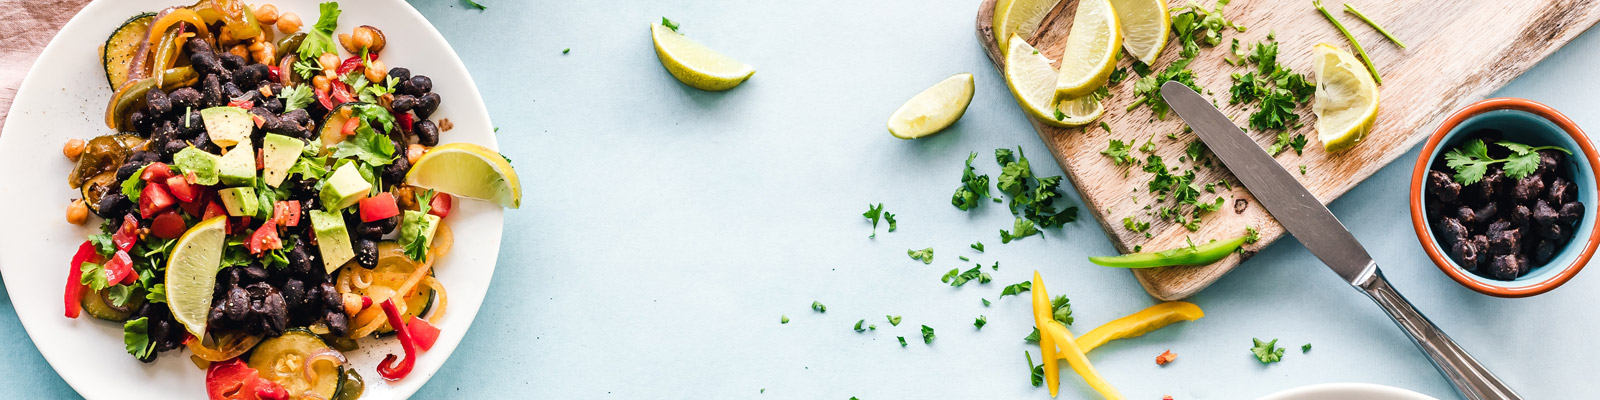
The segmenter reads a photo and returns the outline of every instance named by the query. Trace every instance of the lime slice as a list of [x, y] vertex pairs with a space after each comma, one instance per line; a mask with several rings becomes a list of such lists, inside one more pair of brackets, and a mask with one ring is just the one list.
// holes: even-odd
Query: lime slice
[[518, 176], [507, 160], [500, 153], [478, 145], [467, 143], [449, 143], [432, 148], [417, 161], [406, 176], [405, 183], [412, 186], [431, 189], [457, 196], [485, 200], [510, 208], [518, 208], [520, 204], [521, 190]]
[[226, 216], [218, 216], [198, 223], [181, 236], [173, 248], [165, 274], [164, 284], [168, 305], [175, 320], [183, 324], [188, 331], [197, 337], [203, 337], [206, 331], [208, 312], [212, 304], [214, 288], [224, 246], [227, 221]]
[[1093, 95], [1086, 96], [1058, 103], [1054, 101], [1054, 85], [1057, 75], [1056, 69], [1051, 66], [1051, 61], [1026, 42], [1021, 36], [1012, 36], [1007, 54], [1004, 73], [1011, 93], [1029, 116], [1048, 125], [1060, 127], [1073, 127], [1085, 125], [1103, 115], [1104, 109], [1100, 101]]
[[996, 4], [992, 29], [1002, 55], [1006, 55], [1009, 49], [1008, 39], [1014, 35], [1019, 36], [1026, 40], [1036, 31], [1048, 13], [1058, 5], [1061, 0], [999, 0]]
[[1112, 0], [1112, 4], [1117, 16], [1123, 41], [1123, 47], [1127, 53], [1146, 65], [1153, 65], [1166, 43], [1171, 28], [1168, 6], [1166, 0]]
[[971, 73], [961, 73], [950, 77], [916, 95], [905, 103], [891, 115], [888, 121], [888, 130], [893, 136], [903, 139], [914, 139], [934, 134], [946, 128], [961, 118], [968, 106], [974, 93], [974, 79]]
[[1326, 151], [1333, 152], [1349, 149], [1360, 143], [1370, 131], [1375, 121], [1379, 103], [1379, 92], [1376, 84], [1362, 63], [1350, 53], [1325, 43], [1313, 47], [1313, 67], [1316, 78], [1316, 88], [1312, 111], [1317, 116], [1316, 129]]
[[707, 91], [722, 91], [731, 89], [739, 85], [753, 75], [755, 71], [752, 67], [715, 51], [691, 40], [674, 30], [657, 23], [651, 23], [651, 32], [657, 56], [662, 64], [674, 77], [688, 86]]
[[1119, 24], [1117, 16], [1108, 0], [1080, 0], [1063, 52], [1062, 60], [1056, 86], [1056, 96], [1057, 100], [1072, 99], [1087, 96], [1107, 83], [1114, 67], [1122, 39], [1118, 29]]

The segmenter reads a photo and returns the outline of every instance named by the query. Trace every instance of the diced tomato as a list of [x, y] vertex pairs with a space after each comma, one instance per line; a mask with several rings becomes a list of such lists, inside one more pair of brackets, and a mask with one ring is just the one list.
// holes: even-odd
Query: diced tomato
[[317, 89], [313, 91], [319, 104], [323, 105], [323, 108], [330, 111], [334, 109], [334, 105], [331, 101], [327, 91]]
[[132, 269], [132, 263], [131, 256], [125, 251], [118, 250], [103, 266], [108, 284], [131, 284], [138, 280], [138, 273]]
[[172, 176], [171, 169], [166, 163], [156, 162], [150, 164], [144, 168], [140, 178], [141, 179], [146, 182], [163, 182], [167, 179]]
[[166, 188], [165, 184], [161, 183], [147, 182], [141, 194], [138, 204], [139, 211], [142, 218], [151, 218], [157, 213], [166, 209], [174, 205], [176, 201]]
[[85, 287], [82, 283], [83, 273], [81, 267], [82, 263], [98, 261], [99, 255], [95, 246], [89, 241], [84, 241], [70, 261], [68, 280], [66, 284], [64, 296], [65, 314], [66, 318], [77, 318], [81, 310], [80, 298]]
[[408, 132], [412, 131], [413, 127], [413, 120], [411, 114], [408, 112], [403, 112], [397, 115], [396, 114], [396, 119], [402, 131]]
[[228, 103], [229, 106], [238, 107], [243, 109], [248, 110], [252, 109], [254, 105], [253, 101], [247, 100], [233, 100]]
[[235, 359], [224, 362], [213, 362], [208, 369], [206, 376], [206, 389], [210, 400], [275, 400], [287, 397], [287, 393], [279, 384], [260, 377], [259, 372], [249, 366], [239, 359]]
[[226, 229], [227, 233], [231, 235], [247, 232], [252, 219], [249, 215], [244, 217], [239, 217], [230, 219], [227, 224]]
[[361, 118], [353, 116], [345, 121], [342, 127], [341, 132], [344, 136], [350, 136], [355, 135], [361, 121]]
[[189, 183], [185, 177], [181, 176], [173, 176], [166, 178], [165, 183], [170, 194], [180, 201], [186, 203], [193, 202], [197, 199], [199, 192], [194, 186]]
[[273, 219], [267, 219], [249, 238], [245, 245], [251, 254], [260, 254], [268, 250], [283, 248], [283, 243], [277, 232], [276, 225]]
[[275, 223], [281, 226], [293, 227], [298, 225], [300, 218], [300, 201], [287, 200], [289, 201], [279, 201], [275, 204], [273, 216]]
[[187, 229], [185, 222], [177, 210], [170, 210], [159, 214], [155, 217], [151, 223], [150, 232], [156, 236], [165, 239], [174, 239], [183, 235]]
[[228, 215], [226, 210], [218, 201], [210, 201], [207, 205], [202, 216], [202, 220], [208, 220], [214, 217]]
[[434, 326], [425, 319], [407, 316], [406, 328], [409, 330], [415, 344], [421, 349], [425, 351], [430, 350], [438, 338], [441, 330]]
[[276, 82], [280, 81], [281, 73], [281, 69], [276, 66], [269, 66], [269, 82]]
[[348, 85], [342, 82], [334, 81], [336, 82], [330, 82], [331, 90], [330, 96], [338, 103], [342, 104], [343, 103], [354, 101], [354, 96], [350, 93], [350, 89]]
[[264, 149], [258, 148], [255, 155], [255, 169], [260, 170], [264, 169]]
[[430, 209], [429, 213], [437, 216], [442, 219], [448, 216], [453, 206], [453, 197], [447, 193], [439, 192], [435, 196], [430, 202]]
[[138, 220], [131, 215], [124, 215], [124, 221], [117, 231], [113, 233], [112, 240], [114, 245], [118, 250], [127, 251], [131, 250], [134, 245], [138, 240]]
[[359, 207], [360, 215], [363, 222], [372, 222], [390, 218], [401, 213], [392, 194], [388, 192], [383, 192], [376, 196], [373, 196], [360, 200]]

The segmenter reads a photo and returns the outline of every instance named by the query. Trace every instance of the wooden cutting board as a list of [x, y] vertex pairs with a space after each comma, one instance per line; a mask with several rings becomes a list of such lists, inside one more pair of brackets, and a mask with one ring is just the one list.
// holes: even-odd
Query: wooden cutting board
[[[1451, 112], [1493, 92], [1600, 20], [1600, 0], [1525, 0], [1519, 1], [1349, 0], [1407, 44], [1409, 49], [1400, 49], [1357, 18], [1345, 12], [1339, 0], [1329, 0], [1325, 5], [1364, 46], [1382, 75], [1380, 110], [1374, 129], [1365, 142], [1348, 151], [1332, 154], [1322, 151], [1308, 106], [1299, 109], [1305, 126], [1292, 132], [1305, 134], [1310, 141], [1302, 156], [1287, 150], [1276, 158], [1326, 205], [1422, 141]], [[1155, 202], [1145, 189], [1151, 175], [1133, 167], [1118, 166], [1100, 153], [1112, 138], [1142, 144], [1152, 135], [1167, 166], [1193, 165], [1177, 161], [1190, 141], [1198, 140], [1174, 114], [1157, 120], [1147, 107], [1124, 111], [1137, 98], [1132, 89], [1138, 77], [1130, 72], [1128, 79], [1110, 88], [1112, 97], [1105, 102], [1109, 132], [1098, 127], [1063, 129], [1032, 122], [1036, 131], [1076, 187], [1089, 210], [1118, 249], [1126, 254], [1139, 246], [1152, 251], [1244, 234], [1246, 225], [1259, 229], [1260, 241], [1245, 246], [1246, 251], [1210, 265], [1133, 270], [1149, 294], [1165, 301], [1187, 298], [1207, 286], [1286, 232], [1218, 162], [1215, 168], [1199, 167], [1195, 183], [1230, 181], [1232, 190], [1218, 186], [1215, 194], [1202, 191], [1201, 201], [1225, 197], [1223, 210], [1203, 214], [1199, 230], [1191, 231], [1179, 224], [1157, 218], [1150, 211], [1173, 202]], [[1227, 106], [1232, 73], [1252, 71], [1254, 66], [1234, 66], [1224, 62], [1232, 38], [1249, 47], [1274, 32], [1279, 45], [1278, 61], [1298, 73], [1311, 73], [1310, 48], [1321, 41], [1353, 51], [1348, 42], [1307, 0], [1234, 0], [1226, 9], [1224, 15], [1247, 31], [1225, 30], [1221, 46], [1203, 48], [1190, 67], [1207, 95], [1243, 127], [1254, 105]], [[1029, 42], [1054, 61], [1059, 58], [1078, 1], [1065, 0], [1049, 15]], [[1003, 71], [1003, 59], [992, 34], [994, 0], [984, 0], [977, 15], [977, 36], [997, 69]], [[1179, 57], [1174, 36], [1154, 66], [1157, 71]], [[1149, 237], [1123, 227], [1124, 217], [1150, 222]], [[1249, 132], [1264, 147], [1271, 145], [1276, 132]], [[1119, 67], [1131, 66], [1131, 57], [1125, 57]], [[1133, 151], [1140, 160], [1147, 154]], [[1297, 173], [1303, 164], [1308, 173]]]

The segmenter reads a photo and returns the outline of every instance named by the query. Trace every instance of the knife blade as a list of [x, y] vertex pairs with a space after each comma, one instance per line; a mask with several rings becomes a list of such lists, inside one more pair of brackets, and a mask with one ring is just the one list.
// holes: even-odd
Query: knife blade
[[1322, 262], [1351, 284], [1360, 282], [1377, 268], [1368, 252], [1327, 208], [1269, 154], [1207, 100], [1188, 86], [1170, 80], [1161, 86], [1161, 96], [1192, 129], [1207, 146], [1240, 181], [1269, 213]]

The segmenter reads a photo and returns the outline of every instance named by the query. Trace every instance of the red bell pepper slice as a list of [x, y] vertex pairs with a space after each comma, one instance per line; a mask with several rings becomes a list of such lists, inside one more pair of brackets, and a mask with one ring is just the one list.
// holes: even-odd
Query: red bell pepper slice
[[176, 203], [176, 199], [172, 196], [163, 183], [147, 182], [140, 196], [138, 207], [141, 217], [147, 219], [152, 217], [156, 214], [172, 206]]
[[453, 206], [453, 197], [447, 193], [439, 192], [435, 196], [430, 202], [430, 208], [429, 213], [437, 216], [442, 219], [449, 215]]
[[130, 251], [139, 238], [138, 235], [138, 220], [131, 215], [125, 215], [124, 220], [122, 224], [117, 231], [113, 233], [112, 240], [116, 249], [123, 251]]
[[324, 109], [330, 111], [334, 109], [334, 106], [331, 101], [327, 92], [327, 91], [316, 89], [314, 93], [318, 103], [322, 105]]
[[190, 184], [186, 177], [182, 176], [172, 176], [165, 179], [165, 184], [170, 194], [183, 203], [190, 203], [195, 201], [199, 195], [199, 191], [194, 185]]
[[187, 231], [187, 226], [183, 218], [177, 210], [170, 210], [159, 214], [152, 220], [150, 228], [151, 234], [163, 239], [174, 239], [183, 235]]
[[107, 279], [107, 283], [112, 285], [121, 284], [131, 284], [138, 280], [138, 273], [132, 269], [132, 263], [131, 256], [125, 251], [119, 250], [104, 264], [103, 269]]
[[253, 101], [247, 100], [233, 100], [228, 103], [229, 106], [238, 107], [247, 110], [253, 109], [254, 104]]
[[269, 66], [269, 82], [279, 82], [281, 79], [281, 69], [277, 66]]
[[146, 182], [163, 182], [173, 175], [169, 166], [165, 163], [158, 162], [147, 165], [143, 170], [140, 179]]
[[[394, 329], [398, 336], [404, 352], [404, 357], [396, 366], [395, 362], [397, 358], [394, 354], [388, 354], [378, 365], [377, 370], [384, 379], [392, 381], [402, 379], [410, 373], [414, 366], [416, 355], [415, 343], [409, 329]], [[399, 321], [403, 321], [399, 312], [392, 299], [389, 299], [380, 304], [388, 320], [391, 325]]]
[[260, 377], [259, 372], [250, 367], [241, 360], [235, 359], [224, 362], [212, 362], [206, 373], [206, 389], [209, 398], [213, 400], [274, 400], [286, 398], [288, 393], [278, 384], [269, 380]]
[[352, 136], [356, 134], [362, 119], [356, 116], [353, 116], [346, 120], [341, 129], [341, 133], [345, 136]]
[[341, 104], [344, 103], [354, 101], [354, 97], [350, 92], [349, 86], [342, 82], [335, 81], [330, 83], [331, 91], [330, 95], [336, 102]]
[[372, 222], [387, 219], [400, 214], [400, 210], [396, 203], [395, 197], [390, 192], [383, 192], [376, 196], [369, 197], [359, 201], [359, 210], [361, 218], [363, 222]]
[[276, 223], [281, 226], [291, 227], [298, 226], [300, 219], [300, 201], [287, 200], [289, 201], [279, 201], [275, 204], [273, 217]]
[[283, 245], [282, 241], [277, 232], [276, 225], [273, 219], [266, 219], [262, 225], [250, 236], [246, 244], [246, 248], [253, 254], [258, 255], [268, 250], [277, 249], [281, 249]]
[[424, 351], [430, 351], [440, 335], [440, 329], [434, 326], [425, 319], [407, 316], [406, 330], [409, 330], [417, 347]]
[[71, 259], [69, 267], [69, 273], [64, 296], [65, 314], [66, 318], [76, 318], [80, 315], [81, 307], [80, 298], [86, 286], [82, 284], [83, 273], [80, 265], [86, 262], [92, 262], [100, 257], [95, 246], [89, 241], [85, 241]]

